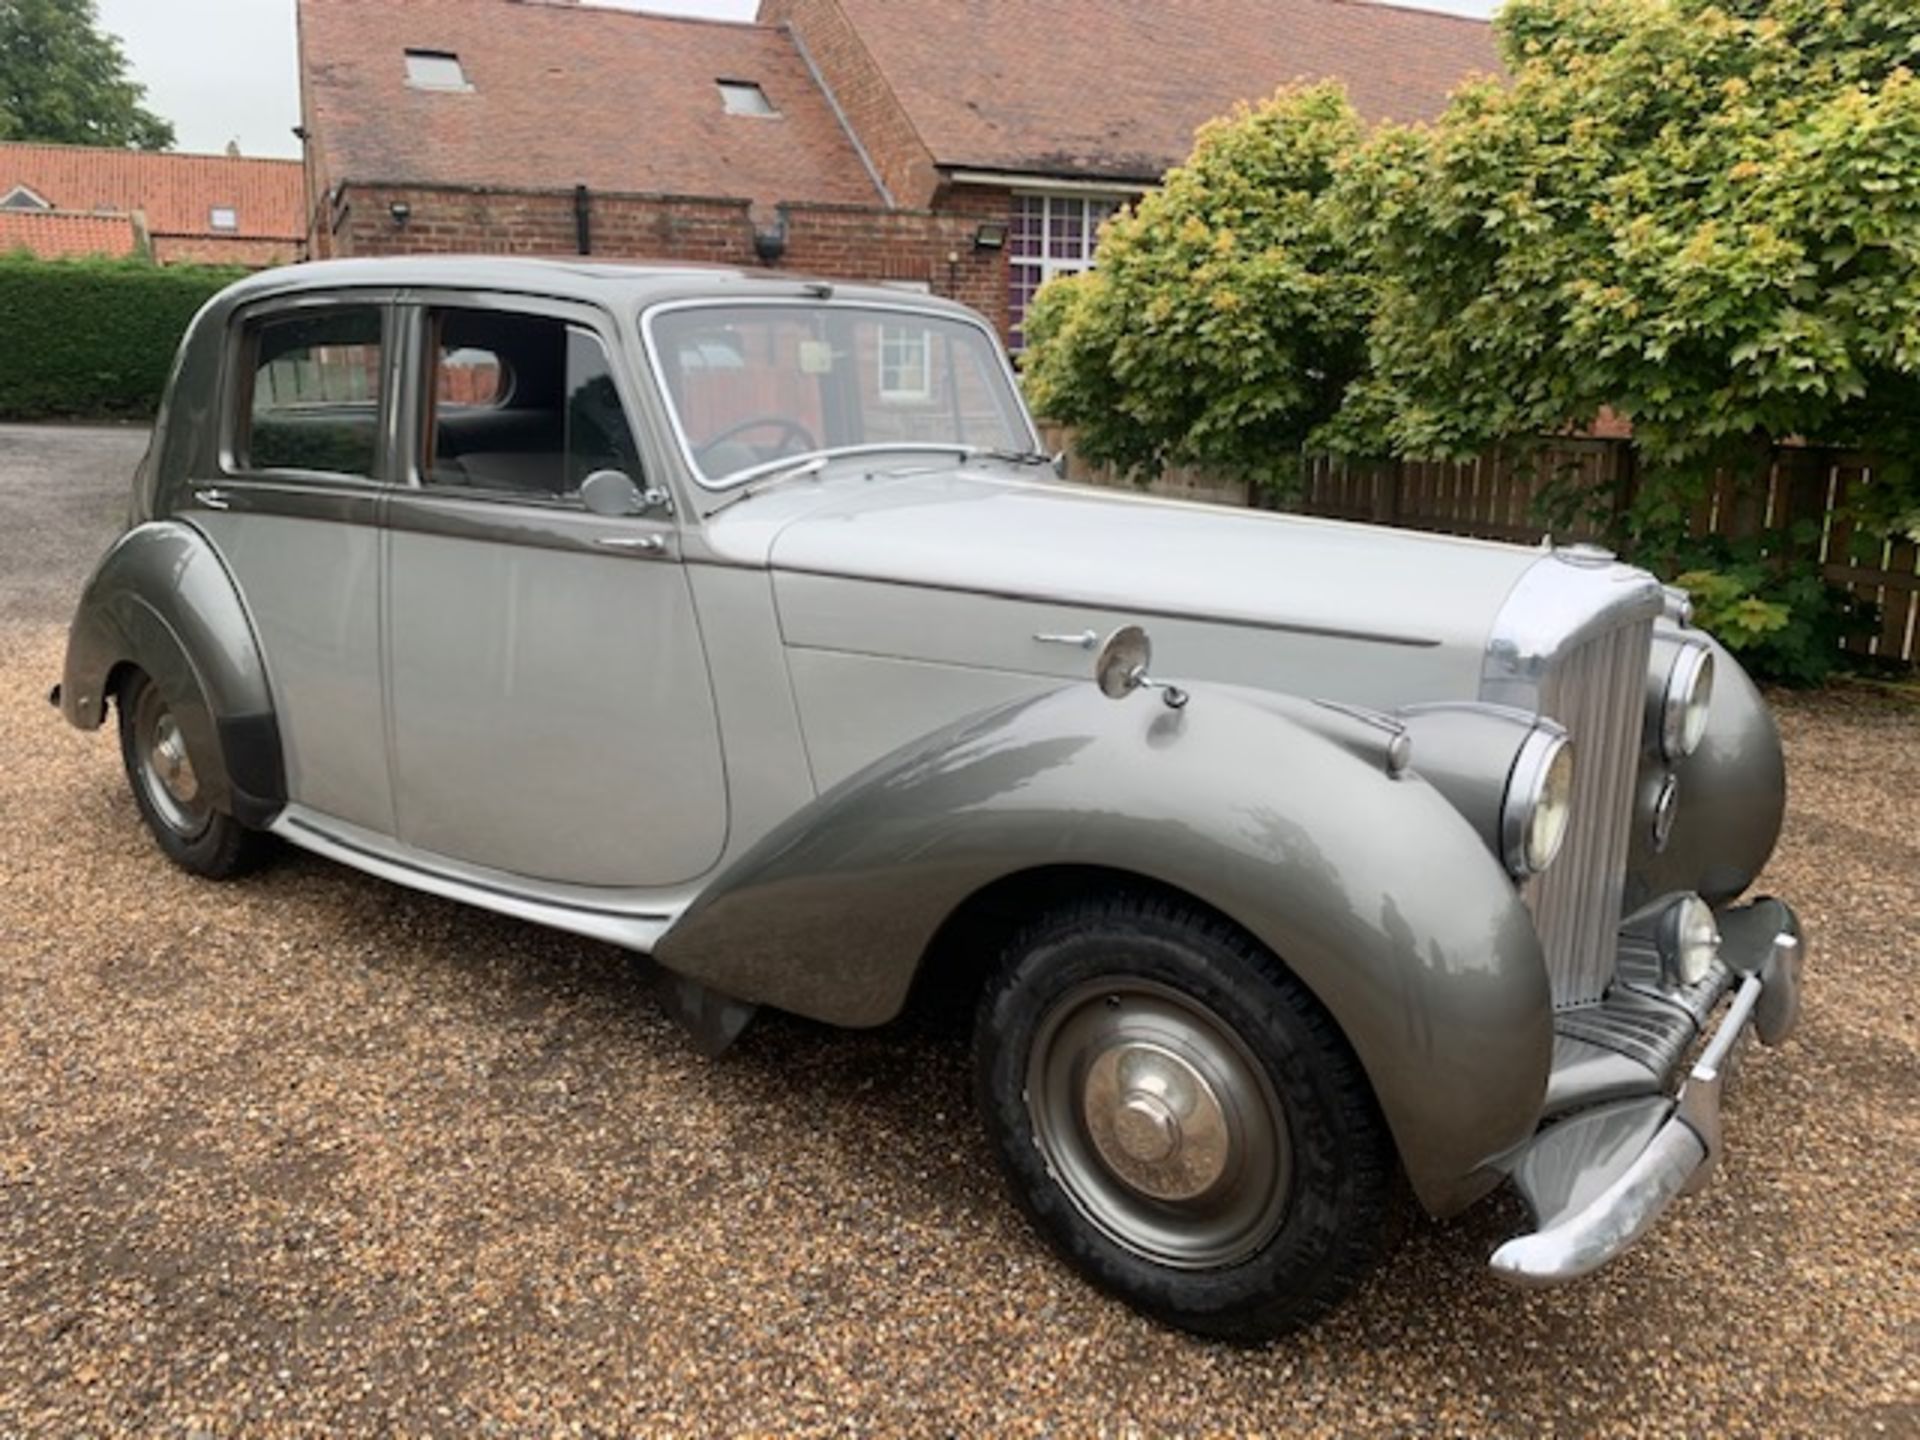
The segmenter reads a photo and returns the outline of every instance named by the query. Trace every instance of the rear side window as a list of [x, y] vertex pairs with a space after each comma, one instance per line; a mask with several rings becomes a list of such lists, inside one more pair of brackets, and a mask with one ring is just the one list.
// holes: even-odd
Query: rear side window
[[312, 472], [370, 479], [376, 474], [382, 375], [382, 313], [377, 306], [342, 306], [292, 315], [265, 317], [248, 325], [245, 348], [251, 376], [236, 429], [235, 459], [242, 470]]
[[430, 356], [434, 371], [423, 393], [432, 398], [422, 442], [421, 473], [426, 486], [509, 499], [560, 500], [575, 494], [584, 478], [598, 469], [617, 469], [639, 481], [640, 463], [632, 431], [618, 395], [605, 347], [594, 332], [555, 318], [498, 311], [444, 307], [429, 312]]

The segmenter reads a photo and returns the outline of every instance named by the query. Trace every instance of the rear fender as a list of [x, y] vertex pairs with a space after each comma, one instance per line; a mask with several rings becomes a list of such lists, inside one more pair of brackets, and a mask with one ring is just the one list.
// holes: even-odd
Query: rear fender
[[1268, 694], [1205, 685], [1179, 711], [1142, 692], [1116, 704], [1087, 684], [988, 711], [905, 748], [843, 782], [772, 833], [711, 885], [654, 949], [659, 962], [721, 992], [844, 1025], [878, 1025], [900, 1011], [933, 936], [969, 897], [1004, 877], [1063, 864], [1127, 872], [1182, 891], [1229, 917], [1269, 947], [1331, 1011], [1368, 1074], [1418, 1195], [1437, 1214], [1457, 1210], [1498, 1181], [1488, 1162], [1532, 1134], [1542, 1105], [1551, 1049], [1550, 999], [1537, 936], [1512, 884], [1468, 822], [1417, 775], [1389, 776], [1378, 745], [1352, 742], [1352, 719]]
[[192, 763], [212, 805], [249, 825], [263, 825], [285, 805], [286, 790], [280, 737], [258, 645], [234, 584], [204, 535], [180, 522], [155, 520], [128, 531], [106, 554], [88, 583], [70, 629], [60, 700], [63, 716], [78, 728], [96, 729], [105, 719], [110, 687], [129, 665], [145, 672], [162, 691], [180, 726]]

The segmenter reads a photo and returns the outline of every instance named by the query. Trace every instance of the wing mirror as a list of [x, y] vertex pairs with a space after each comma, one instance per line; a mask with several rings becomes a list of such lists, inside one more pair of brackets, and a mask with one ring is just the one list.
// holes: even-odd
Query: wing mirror
[[1101, 692], [1109, 698], [1119, 700], [1142, 688], [1160, 690], [1168, 708], [1181, 709], [1188, 703], [1188, 693], [1176, 686], [1153, 680], [1148, 673], [1152, 658], [1152, 643], [1144, 629], [1136, 625], [1127, 625], [1114, 630], [1099, 647], [1094, 659], [1094, 678]]
[[587, 510], [597, 515], [612, 518], [638, 516], [654, 510], [672, 511], [671, 499], [666, 491], [657, 487], [640, 488], [624, 471], [604, 469], [590, 473], [582, 482], [579, 489], [580, 499]]

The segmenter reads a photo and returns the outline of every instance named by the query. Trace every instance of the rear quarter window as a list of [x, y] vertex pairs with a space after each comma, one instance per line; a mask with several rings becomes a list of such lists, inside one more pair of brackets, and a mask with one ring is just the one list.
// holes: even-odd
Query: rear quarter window
[[382, 311], [375, 305], [344, 305], [250, 320], [242, 335], [246, 383], [239, 387], [240, 412], [233, 427], [235, 464], [243, 471], [299, 471], [372, 479], [378, 464], [382, 366]]

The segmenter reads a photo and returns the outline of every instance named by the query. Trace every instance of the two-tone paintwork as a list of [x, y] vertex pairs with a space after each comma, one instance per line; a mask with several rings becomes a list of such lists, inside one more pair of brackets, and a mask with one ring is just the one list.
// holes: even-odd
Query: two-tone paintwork
[[[641, 335], [650, 308], [709, 299], [905, 306], [978, 321], [937, 299], [720, 272], [433, 259], [306, 266], [245, 281], [210, 304], [188, 333], [124, 537], [90, 584], [76, 620], [62, 697], [70, 721], [97, 725], [117, 666], [151, 668], [180, 712], [195, 766], [243, 819], [372, 873], [642, 950], [717, 993], [849, 1024], [879, 1024], [899, 1011], [935, 933], [988, 886], [1060, 867], [1142, 878], [1183, 891], [1241, 923], [1294, 969], [1334, 1015], [1362, 1060], [1420, 1198], [1447, 1213], [1486, 1190], [1541, 1116], [1553, 1035], [1539, 941], [1489, 831], [1513, 752], [1530, 726], [1521, 692], [1569, 635], [1649, 599], [1642, 574], [1507, 546], [1257, 513], [1227, 513], [1053, 482], [1009, 462], [925, 453], [839, 457], [783, 483], [720, 494], [694, 483]], [[592, 329], [607, 349], [647, 472], [672, 509], [609, 519], [564, 502], [507, 504], [425, 490], [411, 456], [425, 356], [418, 307], [440, 302], [536, 309]], [[226, 430], [241, 319], [347, 297], [384, 307], [390, 359], [378, 472], [365, 480], [243, 473]], [[1153, 630], [1157, 667], [1191, 692], [1180, 712], [1144, 693], [1110, 703], [1088, 681], [1090, 656], [1071, 639], [1126, 623]], [[1735, 735], [1686, 776], [1683, 818], [1749, 778], [1778, 776], [1735, 683], [1726, 709]], [[1648, 883], [1684, 889], [1717, 865], [1752, 869], [1703, 817], [1643, 868]], [[1446, 722], [1343, 712], [1318, 699], [1383, 713], [1411, 705], [1517, 703], [1523, 714], [1459, 711]], [[1388, 742], [1404, 727], [1417, 735], [1413, 769], [1394, 775]], [[1544, 628], [1525, 595], [1568, 607]], [[1432, 729], [1432, 778], [1422, 774], [1417, 736]]]

